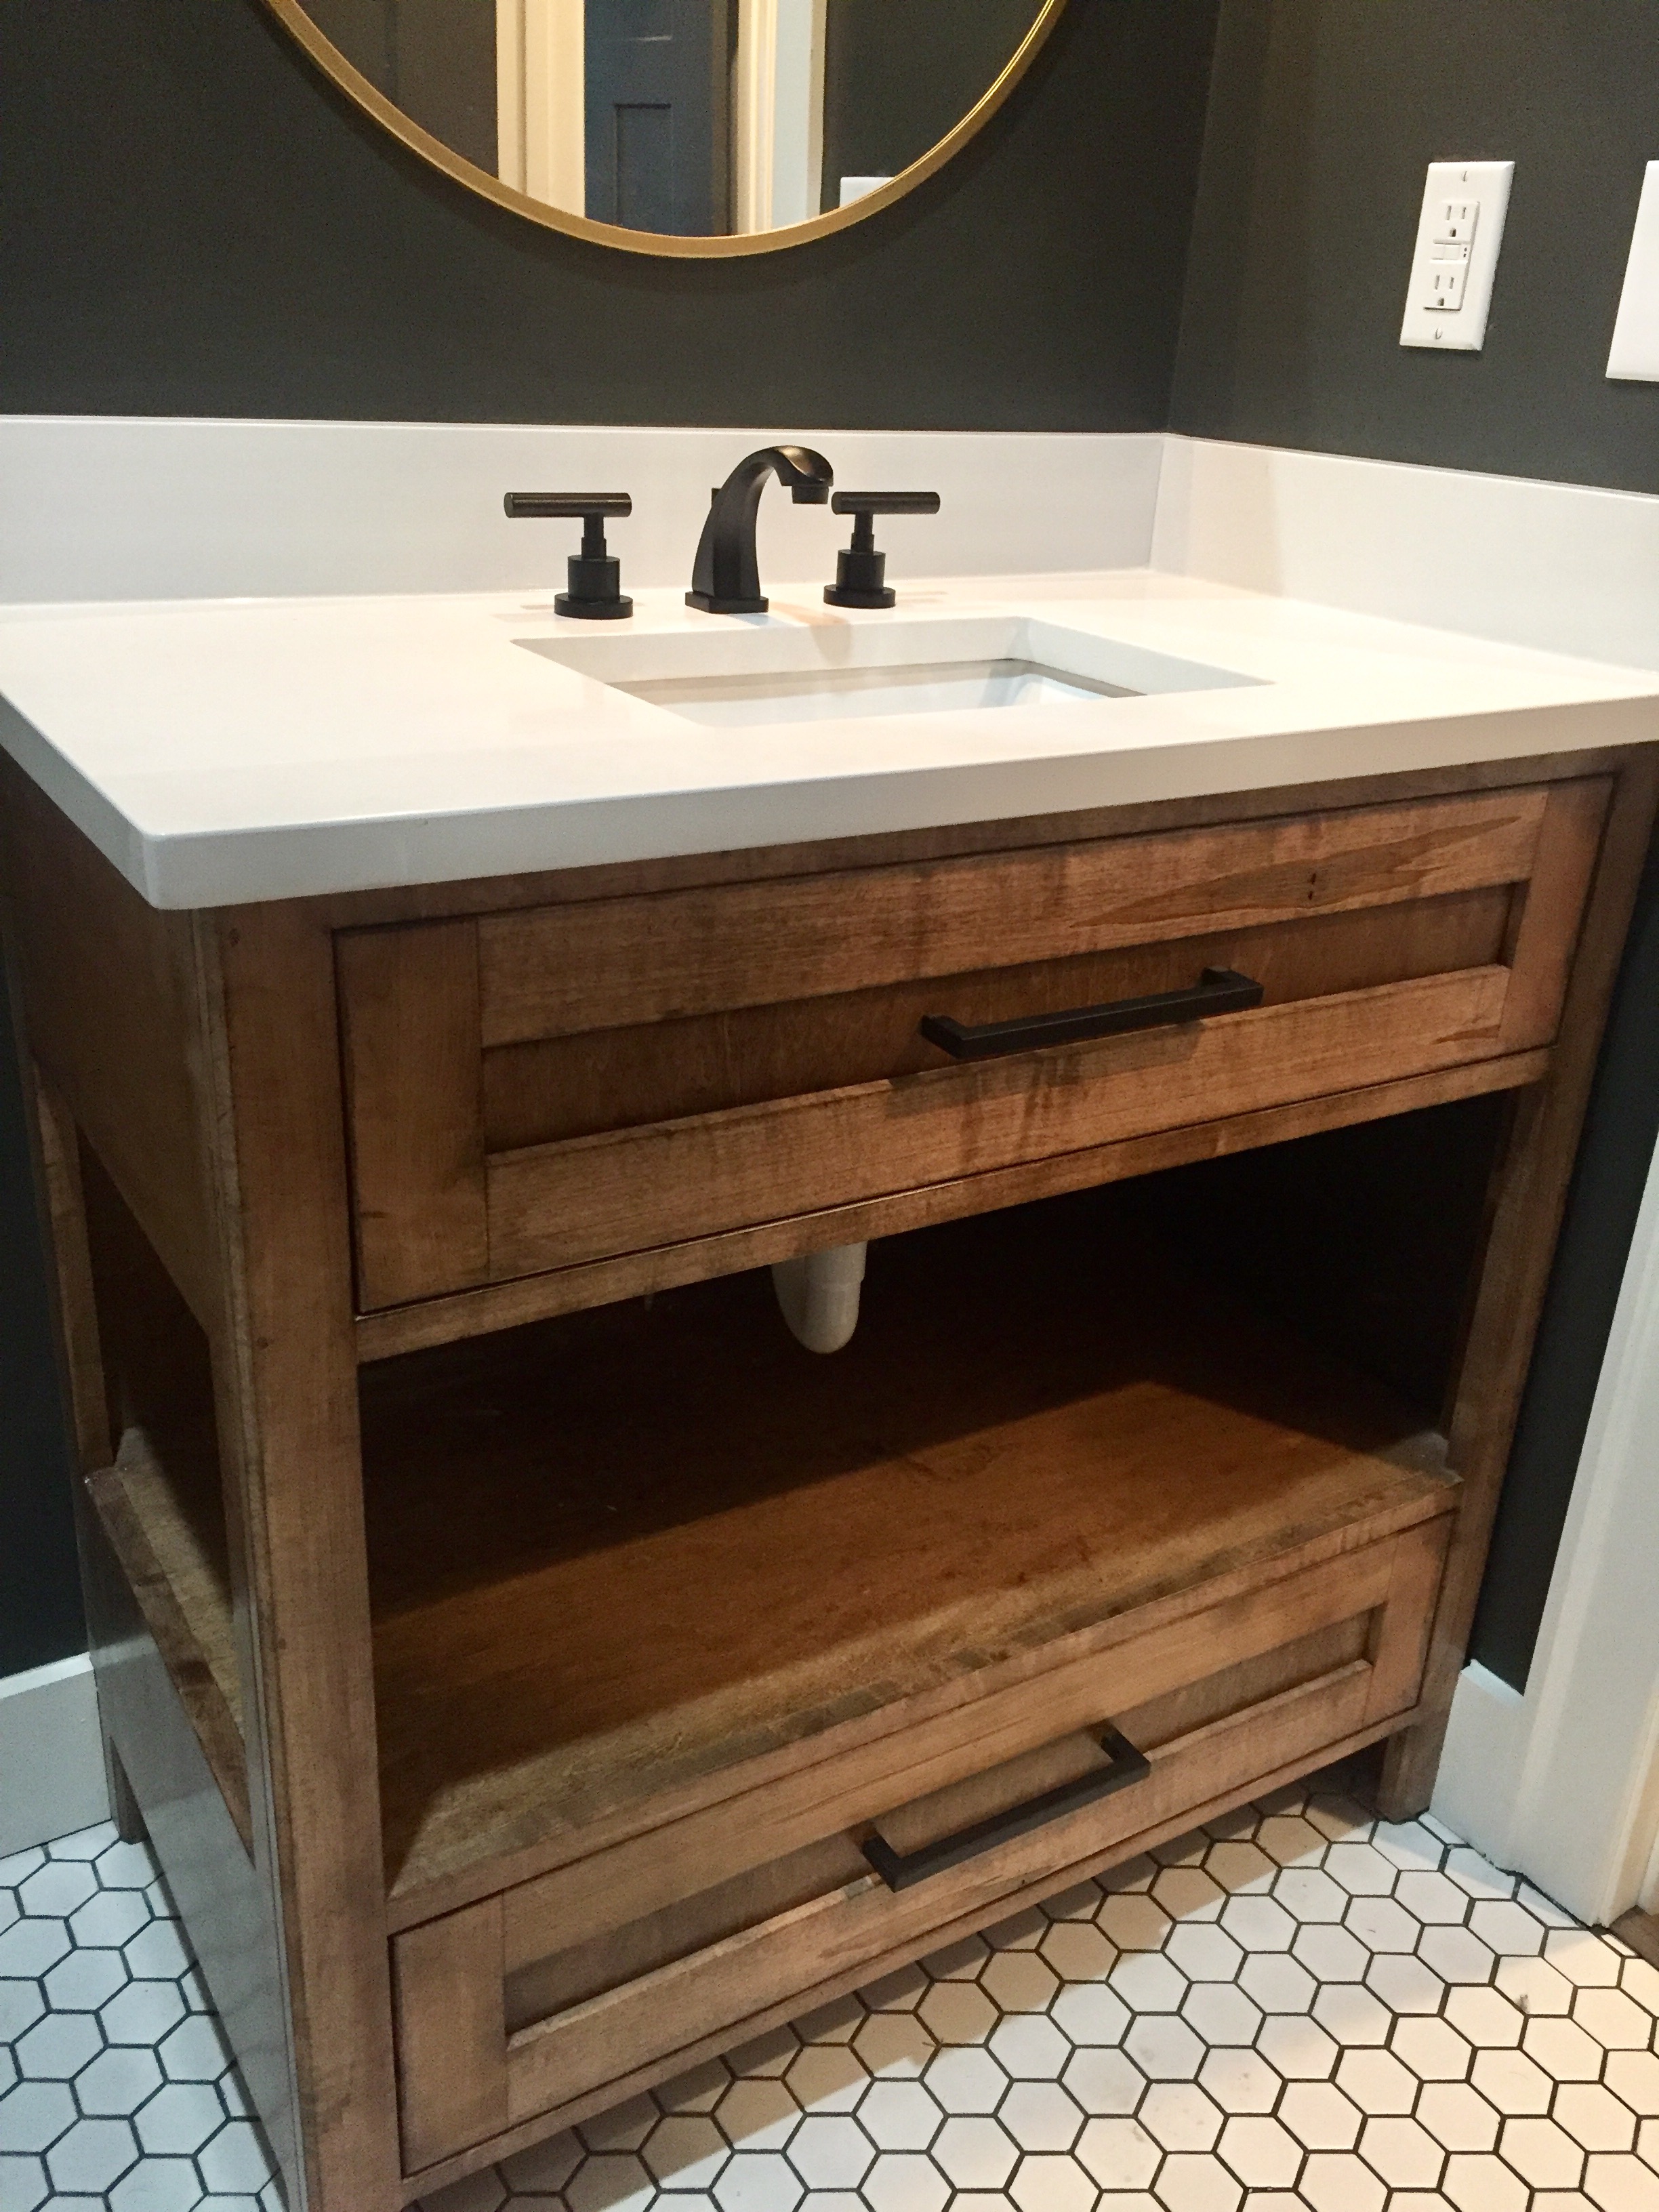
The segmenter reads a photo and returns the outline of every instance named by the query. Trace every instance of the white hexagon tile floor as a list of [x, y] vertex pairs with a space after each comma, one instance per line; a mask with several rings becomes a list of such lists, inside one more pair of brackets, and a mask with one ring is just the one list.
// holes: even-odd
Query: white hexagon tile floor
[[[428, 2198], [427, 2212], [1659, 2212], [1659, 1971], [1493, 1868], [1432, 1822], [1376, 1823], [1328, 1774], [1211, 1825], [626, 2105]], [[280, 2202], [224, 2049], [147, 1854], [101, 1828], [0, 1863], [0, 2212], [276, 2212]]]

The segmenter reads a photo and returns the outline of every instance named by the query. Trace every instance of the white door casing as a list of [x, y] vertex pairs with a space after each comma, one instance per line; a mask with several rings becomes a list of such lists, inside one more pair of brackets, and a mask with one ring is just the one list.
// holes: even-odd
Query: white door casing
[[498, 172], [502, 181], [550, 204], [576, 214], [585, 213], [586, 190], [584, 0], [496, 0]]
[[733, 106], [734, 226], [740, 233], [760, 231], [805, 221], [818, 213], [823, 153], [823, 106], [826, 0], [739, 0]]

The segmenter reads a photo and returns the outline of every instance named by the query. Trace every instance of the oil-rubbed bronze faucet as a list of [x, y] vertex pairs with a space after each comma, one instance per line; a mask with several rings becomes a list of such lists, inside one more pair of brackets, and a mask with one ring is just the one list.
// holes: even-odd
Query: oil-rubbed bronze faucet
[[760, 591], [756, 543], [757, 513], [765, 481], [773, 473], [789, 488], [795, 504], [826, 504], [833, 481], [833, 471], [823, 457], [808, 448], [781, 445], [753, 452], [738, 465], [715, 495], [697, 549], [691, 588], [685, 595], [687, 605], [715, 614], [766, 612], [769, 602]]

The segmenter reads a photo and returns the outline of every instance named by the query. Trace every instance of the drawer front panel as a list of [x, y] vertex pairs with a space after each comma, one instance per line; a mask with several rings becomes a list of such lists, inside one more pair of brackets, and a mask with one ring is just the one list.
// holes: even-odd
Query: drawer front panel
[[[1124, 1646], [1090, 1683], [1058, 1678], [1044, 1728], [1034, 1692], [1022, 1716], [988, 1710], [975, 1747], [896, 1738], [876, 1786], [821, 1792], [815, 1811], [769, 1820], [763, 1802], [738, 1801], [722, 1867], [712, 1830], [696, 1838], [671, 1829], [656, 1838], [652, 1871], [610, 1852], [585, 1877], [574, 1868], [410, 1930], [393, 1942], [406, 2169], [412, 2174], [531, 2118], [653, 2071], [665, 2076], [710, 2039], [736, 2041], [759, 2015], [879, 1966], [973, 1918], [989, 1922], [1013, 1895], [1047, 1881], [1054, 1887], [1134, 1849], [1136, 1838], [1409, 1709], [1415, 1697], [1450, 1519], [1443, 1515], [1280, 1587], [1269, 1610], [1233, 1607], [1188, 1618], [1176, 1644], [1167, 1634]], [[1071, 1779], [1100, 1758], [1087, 1727], [1109, 1717], [1149, 1753], [1147, 1778], [896, 1893], [870, 1871], [860, 1847], [872, 1827], [905, 1853]], [[758, 1825], [775, 1856], [756, 1866], [747, 1839]], [[1109, 1715], [1098, 1700], [1115, 1692], [1123, 1702]]]
[[[1586, 781], [1245, 824], [344, 933], [338, 941], [362, 1305], [367, 1310], [757, 1226], [1132, 1138], [1530, 1049], [1552, 1038], [1609, 787]], [[1258, 1011], [964, 1067], [919, 1036], [925, 1012], [974, 1024], [1190, 986], [1206, 965], [1240, 969], [1264, 985]]]
[[943, 1067], [917, 1076], [495, 1156], [485, 1166], [491, 1274], [500, 1278], [558, 1267], [974, 1175], [1040, 1158], [1463, 1063], [1498, 1051], [1510, 970], [1490, 966], [975, 1066]]
[[487, 917], [479, 928], [483, 1042], [491, 1047], [959, 975], [1423, 899], [1524, 880], [1531, 872], [1547, 801], [1539, 788], [1049, 848]]

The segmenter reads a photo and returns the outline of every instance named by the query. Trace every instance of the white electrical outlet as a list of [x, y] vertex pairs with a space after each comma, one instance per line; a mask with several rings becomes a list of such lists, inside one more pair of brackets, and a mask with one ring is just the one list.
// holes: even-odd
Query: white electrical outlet
[[1401, 344], [1474, 352], [1483, 346], [1514, 169], [1513, 162], [1441, 162], [1430, 165], [1418, 230]]
[[1650, 162], [1646, 167], [1607, 369], [1608, 379], [1659, 381], [1659, 162]]

